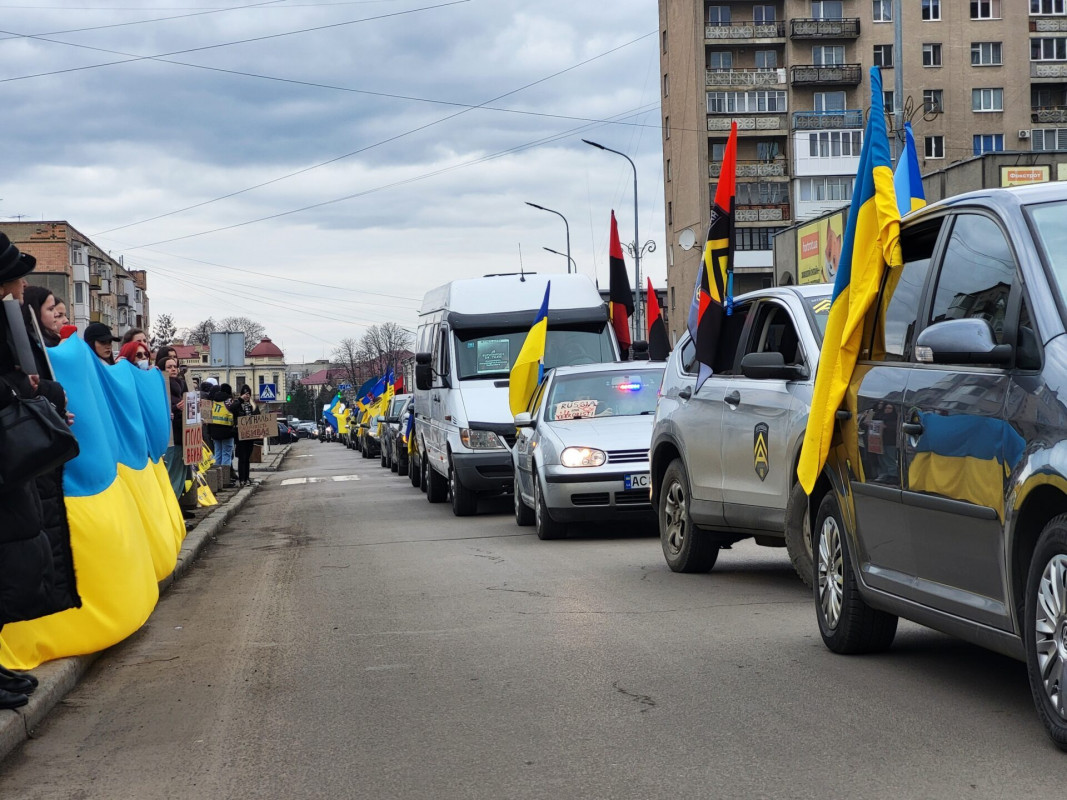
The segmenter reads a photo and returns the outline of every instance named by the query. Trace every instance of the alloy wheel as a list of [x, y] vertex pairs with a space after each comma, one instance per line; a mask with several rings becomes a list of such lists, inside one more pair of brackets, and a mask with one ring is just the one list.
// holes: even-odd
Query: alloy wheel
[[818, 596], [825, 620], [830, 629], [836, 629], [841, 617], [843, 589], [843, 557], [840, 528], [832, 515], [825, 518], [819, 540], [817, 573], [818, 585]]
[[682, 484], [674, 480], [666, 490], [664, 509], [666, 541], [672, 556], [680, 553], [685, 543], [687, 519], [687, 501]]
[[1037, 659], [1043, 686], [1052, 707], [1062, 719], [1067, 719], [1067, 631], [1067, 555], [1059, 554], [1050, 559], [1043, 571], [1038, 587], [1035, 621], [1035, 639]]

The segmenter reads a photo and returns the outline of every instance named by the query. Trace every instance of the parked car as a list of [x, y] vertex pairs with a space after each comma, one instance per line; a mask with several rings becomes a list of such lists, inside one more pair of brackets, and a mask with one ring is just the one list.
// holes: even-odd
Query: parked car
[[569, 522], [645, 518], [650, 525], [655, 521], [650, 501], [648, 449], [663, 365], [650, 362], [634, 362], [558, 367], [548, 372], [530, 403], [529, 411], [515, 416], [518, 435], [512, 452], [514, 477], [514, 506], [517, 525], [535, 525], [539, 539], [565, 537]]
[[296, 431], [291, 428], [284, 422], [277, 422], [278, 433], [276, 437], [271, 437], [270, 444], [282, 444], [296, 441], [298, 437]]
[[694, 343], [686, 333], [668, 358], [651, 440], [651, 497], [658, 511], [662, 550], [670, 569], [680, 572], [708, 571], [713, 567], [722, 549], [751, 536], [759, 545], [786, 546], [798, 575], [810, 586], [812, 559], [809, 540], [803, 529], [806, 505], [803, 490], [797, 490], [796, 466], [806, 427], [821, 340], [830, 304], [830, 284], [764, 289], [737, 297], [732, 314], [725, 316], [713, 374], [694, 392], [698, 369]]
[[318, 436], [318, 428], [315, 423], [304, 421], [298, 423], [295, 427], [298, 437], [303, 438], [312, 438]]
[[401, 421], [404, 416], [407, 405], [413, 395], [407, 394], [400, 394], [394, 396], [390, 402], [381, 426], [381, 459], [383, 467], [388, 467], [393, 472], [398, 472], [398, 464], [396, 454], [396, 444], [400, 433]]
[[870, 313], [858, 363], [836, 417], [834, 442], [810, 497], [816, 564], [816, 616], [824, 644], [838, 654], [888, 649], [900, 616], [1025, 661], [1037, 712], [1054, 744], [1067, 751], [1067, 400], [1062, 392], [1067, 370], [1067, 188], [1061, 182], [960, 194], [908, 215], [900, 230], [904, 264], [898, 275], [884, 282]]

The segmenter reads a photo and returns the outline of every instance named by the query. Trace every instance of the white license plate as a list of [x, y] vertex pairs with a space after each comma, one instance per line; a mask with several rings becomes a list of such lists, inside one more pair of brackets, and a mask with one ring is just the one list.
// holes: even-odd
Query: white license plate
[[650, 475], [646, 473], [641, 474], [634, 474], [625, 476], [624, 485], [626, 490], [648, 488], [650, 487]]

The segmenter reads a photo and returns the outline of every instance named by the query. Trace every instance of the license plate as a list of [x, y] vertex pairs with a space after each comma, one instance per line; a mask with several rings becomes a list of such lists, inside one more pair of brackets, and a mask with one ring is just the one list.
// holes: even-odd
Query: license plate
[[641, 474], [634, 474], [625, 476], [624, 485], [626, 490], [648, 488], [650, 487], [650, 475], [646, 473]]

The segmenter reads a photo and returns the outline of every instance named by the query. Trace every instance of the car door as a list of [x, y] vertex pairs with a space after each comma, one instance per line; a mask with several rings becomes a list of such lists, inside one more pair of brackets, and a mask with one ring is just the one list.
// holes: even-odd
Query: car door
[[[1010, 630], [1006, 578], [1003, 570], [1005, 485], [1012, 470], [1022, 456], [1026, 441], [1005, 417], [1011, 378], [1009, 366], [993, 364], [923, 364], [924, 354], [918, 351], [904, 398], [904, 499], [908, 532], [916, 555], [918, 599], [925, 604]], [[927, 325], [950, 319], [984, 319], [991, 327], [997, 344], [1014, 342], [1022, 293], [1014, 253], [998, 220], [990, 214], [974, 212], [954, 215], [925, 319]]]
[[538, 437], [537, 426], [541, 423], [542, 401], [545, 395], [547, 387], [551, 381], [552, 372], [541, 383], [528, 404], [527, 410], [530, 414], [535, 425], [528, 427], [518, 428], [515, 446], [515, 464], [517, 468], [516, 473], [521, 494], [532, 502], [533, 494], [533, 455]]
[[[724, 467], [722, 488], [726, 523], [734, 528], [757, 530], [784, 530], [784, 514], [794, 466], [791, 439], [793, 432], [802, 426], [807, 414], [807, 404], [796, 397], [798, 382], [767, 378], [753, 379], [745, 377], [738, 366], [736, 373], [726, 378], [720, 439]], [[749, 353], [780, 352], [786, 364], [805, 364], [805, 359], [796, 322], [786, 302], [776, 298], [766, 298], [754, 307], [753, 321], [738, 353], [738, 361]]]

